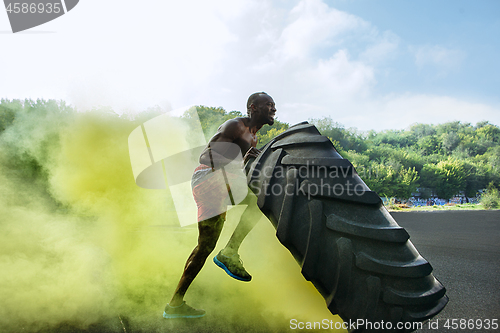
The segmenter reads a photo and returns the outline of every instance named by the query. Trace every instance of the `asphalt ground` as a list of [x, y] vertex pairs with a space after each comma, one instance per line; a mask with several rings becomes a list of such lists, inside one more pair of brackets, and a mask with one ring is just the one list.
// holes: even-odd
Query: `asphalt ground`
[[[391, 213], [398, 223], [407, 230], [410, 235], [410, 239], [422, 256], [426, 258], [434, 268], [433, 275], [447, 288], [447, 294], [450, 300], [444, 310], [417, 332], [500, 332], [500, 211], [458, 211], [416, 212], [395, 212]], [[497, 329], [493, 329], [493, 319], [496, 319]], [[485, 329], [489, 321], [491, 329]], [[445, 327], [448, 322], [449, 328]]]

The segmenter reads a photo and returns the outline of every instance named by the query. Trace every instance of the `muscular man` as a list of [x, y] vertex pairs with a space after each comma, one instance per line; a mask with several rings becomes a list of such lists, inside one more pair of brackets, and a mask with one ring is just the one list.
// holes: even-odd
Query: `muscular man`
[[[203, 266], [207, 258], [214, 249], [224, 224], [227, 199], [231, 192], [226, 179], [232, 177], [221, 168], [231, 162], [235, 157], [230, 148], [231, 146], [239, 148], [238, 153], [244, 154], [243, 160], [246, 162], [250, 157], [257, 157], [260, 152], [256, 147], [257, 143], [257, 131], [265, 124], [273, 125], [276, 111], [274, 100], [267, 94], [263, 92], [251, 94], [247, 102], [247, 117], [239, 117], [227, 121], [220, 126], [217, 132], [210, 140], [199, 159], [201, 165], [194, 171], [192, 184], [193, 188], [193, 194], [198, 206], [198, 228], [199, 232], [198, 243], [188, 258], [181, 278], [170, 302], [165, 306], [164, 318], [194, 318], [204, 316], [205, 311], [191, 308], [183, 299], [188, 288]], [[248, 205], [241, 217], [240, 221], [225, 248], [214, 257], [214, 262], [233, 278], [243, 281], [251, 281], [251, 275], [245, 270], [239, 257], [238, 251], [240, 244], [258, 220], [252, 210], [256, 209], [256, 198], [250, 192], [242, 203]], [[220, 182], [213, 175], [218, 171], [222, 171], [225, 181], [221, 190]], [[223, 205], [223, 209], [217, 207]]]

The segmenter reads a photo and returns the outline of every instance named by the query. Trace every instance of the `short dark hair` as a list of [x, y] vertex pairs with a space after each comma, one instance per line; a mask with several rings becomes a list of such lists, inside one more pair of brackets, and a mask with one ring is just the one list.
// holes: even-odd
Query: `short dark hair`
[[257, 92], [250, 95], [247, 101], [247, 115], [250, 116], [250, 106], [255, 103], [255, 102], [258, 98], [261, 95], [265, 95], [270, 96], [265, 92]]

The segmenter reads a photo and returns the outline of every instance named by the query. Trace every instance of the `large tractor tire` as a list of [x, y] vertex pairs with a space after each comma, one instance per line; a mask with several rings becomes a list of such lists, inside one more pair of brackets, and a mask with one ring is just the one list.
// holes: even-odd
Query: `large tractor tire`
[[445, 288], [431, 273], [433, 268], [417, 251], [404, 228], [400, 227], [384, 207], [379, 196], [368, 188], [358, 175], [349, 161], [340, 156], [329, 139], [321, 135], [315, 126], [304, 122], [291, 127], [263, 147], [260, 155], [255, 159], [251, 159], [245, 166], [249, 186], [258, 198], [258, 206], [274, 225], [278, 240], [289, 250], [301, 267], [301, 272], [306, 279], [312, 282], [325, 299], [328, 308], [332, 314], [338, 314], [347, 323], [357, 322], [361, 324], [351, 332], [387, 331], [412, 332], [416, 326], [412, 324], [430, 319], [442, 310], [448, 302]]

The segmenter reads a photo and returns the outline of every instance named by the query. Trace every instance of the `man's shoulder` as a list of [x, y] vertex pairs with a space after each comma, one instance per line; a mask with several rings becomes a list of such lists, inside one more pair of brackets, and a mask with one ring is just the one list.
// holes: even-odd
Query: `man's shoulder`
[[228, 120], [224, 122], [221, 126], [246, 126], [246, 124], [249, 118], [245, 117], [237, 117]]
[[220, 130], [224, 131], [228, 130], [232, 131], [237, 130], [243, 130], [248, 127], [247, 122], [248, 118], [242, 117], [235, 117], [237, 118], [230, 119], [226, 121], [220, 126]]
[[248, 130], [247, 121], [248, 118], [242, 117], [238, 117], [226, 121], [220, 126], [218, 131], [224, 136], [227, 137], [234, 139], [240, 136], [247, 130]]

